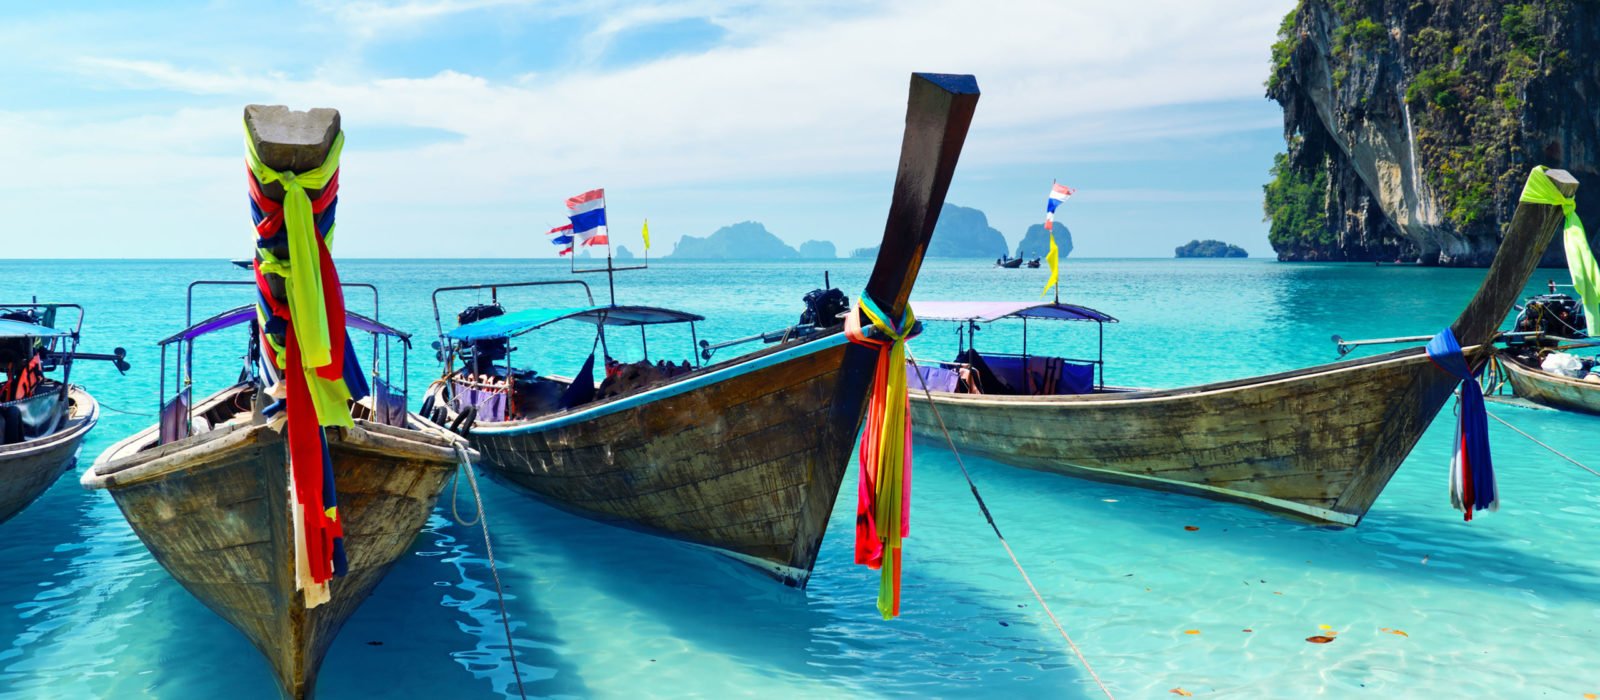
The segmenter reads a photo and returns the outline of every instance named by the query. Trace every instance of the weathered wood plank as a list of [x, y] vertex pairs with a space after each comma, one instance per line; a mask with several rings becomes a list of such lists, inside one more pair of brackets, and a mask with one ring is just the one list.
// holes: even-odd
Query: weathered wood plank
[[[233, 428], [251, 432], [240, 439], [206, 440], [203, 434], [155, 450], [145, 434], [136, 435], [105, 451], [84, 478], [86, 485], [107, 487], [135, 532], [163, 567], [199, 600], [242, 632], [268, 659], [286, 697], [310, 696], [322, 658], [341, 626], [410, 545], [427, 518], [456, 461], [445, 456], [452, 439], [413, 415], [409, 439], [389, 442], [398, 449], [384, 454], [369, 444], [346, 445], [347, 431], [328, 430], [350, 573], [330, 582], [331, 601], [309, 610], [295, 584], [293, 526], [289, 518], [287, 445], [281, 433], [281, 421]], [[189, 463], [158, 469], [141, 469], [141, 460], [185, 460]], [[237, 386], [224, 391], [243, 406], [249, 387]], [[121, 471], [108, 482], [95, 470], [115, 464]]]

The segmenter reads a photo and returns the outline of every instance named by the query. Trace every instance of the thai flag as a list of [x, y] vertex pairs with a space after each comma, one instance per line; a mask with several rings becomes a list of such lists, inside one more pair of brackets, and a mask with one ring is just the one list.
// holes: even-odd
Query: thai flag
[[1053, 219], [1054, 213], [1058, 205], [1070, 198], [1076, 191], [1072, 188], [1059, 184], [1054, 184], [1051, 192], [1047, 201], [1047, 213], [1045, 221], [1045, 227], [1047, 231], [1053, 231]]
[[553, 228], [546, 233], [552, 236], [551, 243], [560, 246], [566, 246], [558, 253], [564, 256], [573, 252], [573, 227], [571, 223]]
[[579, 244], [583, 245], [608, 244], [604, 191], [602, 187], [567, 199], [572, 232]]

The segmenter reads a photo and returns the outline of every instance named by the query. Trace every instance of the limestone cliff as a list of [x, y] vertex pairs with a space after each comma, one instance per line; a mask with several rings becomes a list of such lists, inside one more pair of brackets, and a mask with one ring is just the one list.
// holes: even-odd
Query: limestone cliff
[[[929, 242], [926, 256], [938, 258], [981, 258], [998, 259], [1008, 254], [1008, 246], [1003, 234], [989, 225], [985, 213], [977, 209], [945, 203]], [[854, 249], [851, 257], [862, 258], [877, 257], [878, 246]]]
[[[1041, 258], [1047, 254], [1049, 249], [1049, 234], [1042, 223], [1029, 226], [1017, 247], [1016, 257], [1029, 259]], [[1073, 244], [1070, 230], [1062, 222], [1054, 222], [1053, 227], [1057, 245], [1059, 257], [1065, 258], [1073, 251]]]
[[[1579, 214], [1600, 221], [1600, 75], [1600, 0], [1303, 0], [1285, 19], [1274, 47], [1266, 94], [1283, 105], [1287, 153], [1278, 157], [1265, 191], [1271, 241], [1281, 260], [1420, 260], [1426, 264], [1480, 266], [1489, 263], [1509, 222], [1528, 169], [1537, 163], [1570, 170], [1580, 179]], [[1559, 241], [1546, 255], [1545, 264], [1563, 264]]]
[[706, 237], [684, 236], [678, 241], [669, 257], [693, 259], [791, 259], [799, 257], [799, 253], [765, 228], [762, 223], [751, 221], [746, 221], [721, 228]]
[[798, 249], [799, 257], [809, 259], [837, 259], [837, 251], [835, 245], [830, 241], [809, 240], [802, 243]]

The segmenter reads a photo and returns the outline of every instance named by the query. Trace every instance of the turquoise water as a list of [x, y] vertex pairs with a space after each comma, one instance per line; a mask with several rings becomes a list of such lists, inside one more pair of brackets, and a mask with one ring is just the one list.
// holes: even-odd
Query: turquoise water
[[[967, 462], [1003, 532], [1096, 670], [1121, 697], [1173, 697], [1168, 690], [1239, 697], [1487, 695], [1493, 697], [1577, 697], [1600, 690], [1595, 635], [1600, 619], [1600, 481], [1491, 422], [1503, 507], [1468, 524], [1447, 506], [1446, 469], [1452, 421], [1447, 413], [1434, 425], [1358, 529], [1342, 531], [1297, 524], [1235, 506], [1024, 471], [973, 457]], [[851, 564], [852, 481], [848, 481], [808, 590], [788, 590], [729, 560], [688, 546], [588, 523], [484, 481], [483, 493], [527, 692], [540, 696], [1096, 696], [1090, 678], [1062, 645], [979, 513], [946, 448], [918, 442], [911, 539], [905, 552], [903, 616], [885, 623], [875, 612], [876, 574]], [[0, 531], [0, 697], [272, 698], [269, 669], [244, 639], [173, 583], [130, 531], [109, 496], [81, 491], [74, 473]], [[1482, 271], [1225, 261], [1074, 260], [1065, 265], [1063, 299], [1099, 308], [1123, 320], [1106, 331], [1109, 383], [1172, 386], [1247, 376], [1332, 361], [1331, 333], [1351, 338], [1432, 333], [1452, 319], [1478, 284]], [[344, 630], [326, 659], [319, 687], [322, 697], [514, 697], [516, 692], [479, 531], [451, 523], [447, 491], [426, 531]], [[76, 376], [108, 407], [148, 413], [156, 405], [156, 340], [182, 327], [184, 285], [195, 278], [245, 279], [225, 261], [82, 262], [0, 261], [0, 300], [32, 296], [87, 305], [86, 350], [126, 346], [136, 367], [126, 378], [99, 364], [80, 364]], [[793, 323], [802, 293], [820, 284], [824, 266], [847, 292], [863, 286], [869, 264], [665, 263], [620, 277], [620, 301], [671, 306], [706, 314], [701, 338], [726, 339]], [[344, 278], [380, 286], [383, 319], [420, 337], [409, 368], [414, 395], [433, 376], [431, 289], [443, 283], [567, 277], [551, 262], [349, 261], [340, 263]], [[1037, 298], [1043, 270], [999, 271], [977, 262], [934, 260], [926, 264], [916, 291], [919, 299]], [[1592, 466], [1600, 418], [1493, 405], [1493, 412]], [[1030, 323], [1030, 347], [1093, 352], [1092, 325]], [[199, 347], [215, 351], [198, 365], [216, 389], [236, 374], [243, 339], [232, 335]], [[84, 448], [83, 463], [151, 419], [107, 411]], [[561, 348], [553, 335], [521, 339], [519, 350], [571, 371], [586, 349]], [[932, 324], [912, 348], [926, 358], [954, 352], [954, 328]], [[998, 324], [980, 336], [980, 347], [1015, 350], [1020, 327]], [[201, 315], [250, 300], [231, 290], [201, 297]], [[688, 349], [689, 340], [651, 337], [652, 356]], [[1339, 633], [1331, 644], [1307, 644], [1322, 624]], [[546, 291], [545, 305], [576, 302]]]

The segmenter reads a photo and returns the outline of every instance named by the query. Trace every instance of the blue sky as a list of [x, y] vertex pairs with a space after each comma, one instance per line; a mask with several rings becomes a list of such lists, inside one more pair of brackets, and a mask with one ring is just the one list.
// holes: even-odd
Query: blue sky
[[911, 71], [973, 72], [984, 92], [948, 201], [982, 209], [1013, 244], [1041, 215], [1052, 178], [1080, 190], [1057, 217], [1073, 230], [1077, 256], [1164, 256], [1191, 238], [1220, 238], [1269, 255], [1259, 196], [1273, 154], [1282, 148], [1280, 110], [1261, 96], [1272, 33], [1294, 0], [1090, 2], [1055, 1], [757, 2], [746, 0], [375, 0], [364, 2], [218, 2], [184, 4], [106, 2], [6, 3], [0, 21], [0, 163], [0, 201], [12, 257], [240, 257], [250, 234], [242, 159], [241, 109], [248, 103], [338, 107], [347, 129], [337, 252], [350, 257], [544, 257], [554, 254], [542, 232], [562, 219], [564, 197], [606, 186], [615, 240], [639, 251], [638, 222], [649, 217], [655, 254], [667, 253], [681, 235], [704, 235], [725, 224], [756, 219], [793, 245], [811, 239], [833, 241], [841, 251], [877, 243], [885, 218]]

